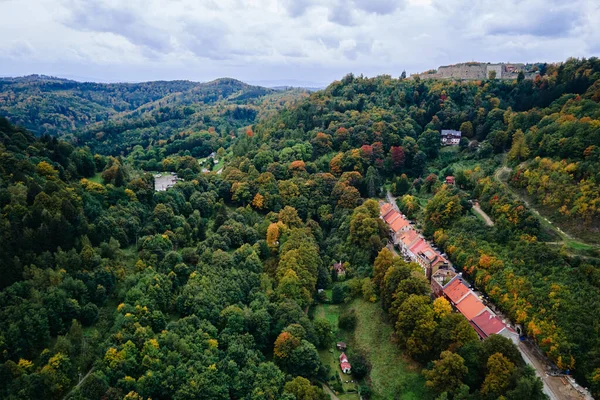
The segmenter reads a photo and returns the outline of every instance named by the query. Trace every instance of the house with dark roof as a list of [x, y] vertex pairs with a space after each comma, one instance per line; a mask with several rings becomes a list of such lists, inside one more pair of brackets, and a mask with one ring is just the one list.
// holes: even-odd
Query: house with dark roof
[[346, 343], [344, 342], [337, 342], [336, 346], [338, 350], [345, 351], [347, 347]]
[[332, 267], [335, 273], [338, 278], [342, 278], [345, 277], [346, 273], [346, 271], [344, 266], [341, 262], [337, 262], [333, 264], [333, 267]]
[[453, 130], [441, 130], [441, 143], [442, 145], [446, 145], [455, 146], [459, 144], [462, 135], [461, 131]]

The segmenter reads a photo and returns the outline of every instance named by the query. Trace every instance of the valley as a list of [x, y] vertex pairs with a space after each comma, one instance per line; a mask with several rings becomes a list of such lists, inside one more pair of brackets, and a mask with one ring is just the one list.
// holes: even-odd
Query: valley
[[[327, 399], [545, 399], [544, 383], [573, 379], [597, 397], [600, 389], [596, 311], [600, 306], [600, 261], [593, 237], [600, 218], [598, 137], [600, 62], [593, 57], [546, 65], [535, 79], [436, 80], [347, 75], [315, 93], [297, 89], [276, 91], [225, 78], [203, 84], [185, 81], [114, 84], [82, 83], [40, 76], [0, 80], [0, 144], [0, 327], [0, 398], [97, 399]], [[495, 333], [483, 336], [447, 297], [432, 295], [433, 264], [452, 265], [486, 302], [547, 357], [547, 365], [528, 366], [519, 343]], [[401, 257], [389, 242], [415, 228], [427, 239], [414, 257]], [[414, 224], [382, 220], [379, 199], [385, 198]], [[569, 219], [584, 236], [564, 232], [556, 219]], [[559, 386], [551, 398], [570, 398]], [[548, 365], [556, 378], [542, 376]], [[353, 365], [344, 375], [341, 362]], [[427, 247], [435, 242], [433, 259]]]

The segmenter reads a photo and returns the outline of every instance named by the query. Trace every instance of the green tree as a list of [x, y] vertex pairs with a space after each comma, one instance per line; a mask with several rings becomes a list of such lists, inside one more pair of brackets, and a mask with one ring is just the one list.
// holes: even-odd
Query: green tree
[[317, 318], [319, 319], [315, 319], [314, 324], [315, 333], [318, 341], [319, 348], [325, 349], [330, 347], [332, 344], [334, 339], [332, 329], [330, 322], [326, 319], [322, 318]]
[[440, 359], [433, 362], [433, 368], [423, 370], [422, 372], [426, 379], [426, 385], [434, 389], [436, 392], [441, 393], [445, 392], [452, 393], [456, 391], [462, 384], [462, 379], [468, 371], [461, 356], [455, 353], [449, 351], [445, 351], [440, 354]]

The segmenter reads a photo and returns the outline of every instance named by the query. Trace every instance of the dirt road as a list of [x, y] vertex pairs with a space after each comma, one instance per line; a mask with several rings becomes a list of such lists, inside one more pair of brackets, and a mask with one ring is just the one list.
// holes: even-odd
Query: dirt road
[[487, 226], [494, 226], [494, 222], [491, 219], [480, 207], [478, 202], [477, 202], [472, 206], [473, 210], [479, 214], [484, 220]]

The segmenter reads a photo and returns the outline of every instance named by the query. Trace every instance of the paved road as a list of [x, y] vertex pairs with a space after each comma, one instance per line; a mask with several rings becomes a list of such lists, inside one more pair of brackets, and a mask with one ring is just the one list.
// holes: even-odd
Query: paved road
[[[556, 392], [560, 393], [556, 385], [559, 383], [558, 378], [550, 377], [546, 375], [543, 363], [527, 350], [525, 344], [519, 343], [518, 349], [526, 362], [534, 368], [538, 377], [542, 380], [544, 393], [552, 400], [557, 400], [570, 399], [561, 394], [557, 396]], [[493, 226], [493, 222], [486, 213], [481, 210], [478, 205], [474, 206], [475, 211], [480, 213], [489, 226]], [[386, 196], [387, 201], [392, 204], [395, 209], [397, 209], [396, 200], [388, 190]], [[391, 250], [393, 254], [398, 255], [393, 245], [388, 243], [387, 248]], [[498, 176], [497, 179], [501, 179]]]
[[537, 358], [530, 354], [529, 349], [527, 349], [526, 345], [520, 342], [517, 347], [523, 358], [527, 364], [534, 368], [537, 376], [542, 380], [543, 384], [543, 390], [546, 395], [552, 400], [558, 400], [561, 398], [555, 395], [552, 389], [547, 375], [546, 375], [544, 366]]

